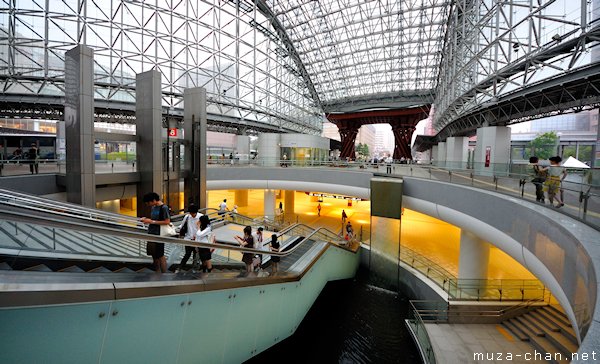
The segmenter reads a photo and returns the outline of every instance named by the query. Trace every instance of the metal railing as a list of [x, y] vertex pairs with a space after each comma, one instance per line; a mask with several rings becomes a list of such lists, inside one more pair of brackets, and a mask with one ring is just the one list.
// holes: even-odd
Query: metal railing
[[448, 294], [449, 299], [456, 300], [497, 301], [524, 301], [534, 299], [543, 301], [547, 299], [550, 291], [538, 280], [534, 279], [460, 279], [438, 264], [430, 259], [403, 245], [400, 247], [400, 260], [404, 263], [415, 269], [424, 275]]
[[436, 364], [436, 359], [434, 350], [423, 320], [418, 310], [414, 307], [413, 302], [415, 301], [410, 301], [411, 307], [409, 313], [409, 317], [406, 321], [408, 327], [419, 349], [422, 358], [425, 364]]
[[[28, 175], [33, 173], [28, 166], [34, 166], [33, 171], [36, 174], [66, 174], [66, 163], [64, 160], [52, 159], [40, 159], [33, 160], [24, 159], [4, 160], [0, 160], [0, 176], [9, 176]], [[99, 174], [137, 172], [136, 161], [134, 160], [125, 161], [107, 160], [95, 160], [95, 173]]]

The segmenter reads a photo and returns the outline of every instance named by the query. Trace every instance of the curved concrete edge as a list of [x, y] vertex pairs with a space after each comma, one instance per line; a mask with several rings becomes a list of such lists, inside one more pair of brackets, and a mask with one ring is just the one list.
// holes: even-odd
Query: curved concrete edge
[[336, 194], [342, 194], [366, 199], [370, 199], [370, 189], [368, 188], [350, 186], [317, 182], [310, 182], [299, 180], [295, 181], [289, 180], [273, 180], [268, 179], [264, 180], [211, 180], [207, 181], [207, 190], [237, 189], [276, 189], [315, 192], [322, 192]]
[[457, 226], [462, 229], [468, 230], [481, 237], [485, 237], [485, 240], [507, 253], [530, 271], [551, 290], [558, 302], [562, 305], [574, 327], [580, 341], [579, 334], [579, 329], [574, 311], [560, 284], [555, 278], [550, 270], [532, 253], [527, 250], [522, 244], [503, 232], [474, 217], [441, 205], [407, 196], [403, 196], [403, 206], [409, 209], [432, 216], [441, 220]]

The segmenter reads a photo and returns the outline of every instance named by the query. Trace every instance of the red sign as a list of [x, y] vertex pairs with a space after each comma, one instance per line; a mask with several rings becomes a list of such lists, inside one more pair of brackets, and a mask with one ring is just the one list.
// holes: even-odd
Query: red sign
[[486, 147], [485, 162], [485, 167], [489, 167], [490, 166], [491, 154], [491, 147], [489, 146]]
[[169, 137], [177, 137], [178, 133], [178, 129], [176, 128], [170, 128], [169, 127], [168, 132]]

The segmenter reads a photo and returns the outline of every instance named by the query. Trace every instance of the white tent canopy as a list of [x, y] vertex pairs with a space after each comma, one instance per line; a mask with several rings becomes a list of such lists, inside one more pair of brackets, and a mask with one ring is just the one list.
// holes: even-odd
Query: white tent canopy
[[562, 164], [563, 167], [576, 168], [589, 169], [590, 167], [584, 163], [571, 156]]

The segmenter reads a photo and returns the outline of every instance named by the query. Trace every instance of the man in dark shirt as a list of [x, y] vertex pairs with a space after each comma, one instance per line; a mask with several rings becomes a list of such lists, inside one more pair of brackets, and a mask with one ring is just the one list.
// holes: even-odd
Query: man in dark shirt
[[[148, 225], [148, 234], [155, 235], [161, 235], [161, 225], [168, 225], [170, 222], [170, 216], [168, 207], [160, 200], [160, 196], [154, 192], [144, 195], [143, 199], [145, 204], [151, 207], [151, 218], [142, 217], [140, 221]], [[147, 242], [147, 254], [152, 256], [156, 272], [166, 273], [167, 269], [166, 257], [164, 255], [164, 243], [150, 242]]]

